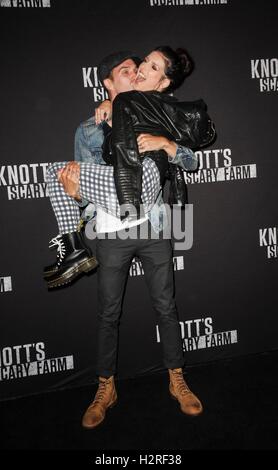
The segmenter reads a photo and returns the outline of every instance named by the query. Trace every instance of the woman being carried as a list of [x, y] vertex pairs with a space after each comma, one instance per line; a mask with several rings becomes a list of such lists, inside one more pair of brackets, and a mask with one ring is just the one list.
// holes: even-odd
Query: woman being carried
[[[131, 219], [138, 216], [141, 203], [145, 214], [150, 211], [159, 193], [168, 169], [177, 165], [168, 165], [168, 157], [165, 151], [165, 142], [175, 141], [188, 147], [188, 155], [192, 154], [191, 148], [197, 148], [211, 142], [214, 136], [214, 128], [206, 112], [206, 107], [203, 102], [181, 103], [164, 93], [177, 89], [189, 72], [189, 62], [183, 50], [175, 52], [167, 46], [158, 48], [150, 53], [141, 64], [133, 84], [134, 91], [114, 96], [112, 137], [109, 151], [105, 152], [104, 158], [111, 166], [88, 163], [64, 162], [51, 164], [48, 171], [48, 186], [51, 203], [59, 226], [60, 239], [57, 262], [44, 270], [49, 287], [57, 287], [73, 280], [77, 275], [95, 268], [97, 263], [77, 229], [80, 217], [78, 204], [74, 198], [87, 200], [116, 216], [123, 218], [127, 216]], [[76, 190], [68, 196], [59, 181], [63, 182], [64, 166], [71, 166], [72, 175], [76, 177]], [[172, 183], [176, 196], [180, 196], [184, 187], [184, 179], [177, 178], [175, 173]], [[105, 84], [109, 90], [109, 79]], [[176, 149], [176, 144], [172, 143]]]

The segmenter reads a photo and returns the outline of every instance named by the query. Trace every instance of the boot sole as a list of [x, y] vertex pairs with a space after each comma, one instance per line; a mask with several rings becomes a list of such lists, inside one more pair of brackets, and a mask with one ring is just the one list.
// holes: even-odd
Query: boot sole
[[[87, 430], [89, 430], [93, 429], [97, 427], [104, 422], [106, 415], [106, 413], [102, 420], [98, 423], [94, 425], [90, 426], [88, 425], [84, 425], [82, 422], [82, 427]], [[117, 403], [118, 400], [116, 399], [113, 403], [108, 406], [106, 412], [109, 409], [113, 408]]]
[[56, 279], [52, 281], [47, 281], [47, 285], [49, 289], [62, 286], [68, 284], [81, 274], [90, 272], [90, 271], [95, 269], [98, 267], [98, 263], [96, 259], [94, 258], [89, 258], [70, 270], [70, 271]]

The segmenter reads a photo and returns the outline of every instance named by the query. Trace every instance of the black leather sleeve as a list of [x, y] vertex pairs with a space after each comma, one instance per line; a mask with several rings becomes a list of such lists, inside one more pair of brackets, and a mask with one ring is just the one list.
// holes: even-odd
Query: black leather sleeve
[[175, 106], [176, 110], [175, 117], [175, 121], [178, 125], [181, 136], [179, 143], [187, 146], [192, 149], [195, 149], [209, 145], [215, 138], [216, 133], [214, 124], [207, 111], [207, 106], [203, 100], [199, 100], [192, 102], [177, 102]]
[[[145, 133], [167, 137], [170, 140], [193, 149], [209, 145], [215, 137], [215, 127], [207, 111], [207, 105], [202, 99], [190, 102], [180, 102], [171, 96], [156, 92], [146, 92], [132, 91], [119, 94], [116, 99], [126, 104], [126, 107], [129, 111], [132, 127], [136, 134]], [[132, 133], [122, 126], [122, 133], [129, 132], [131, 138]], [[116, 120], [119, 116], [115, 116]]]

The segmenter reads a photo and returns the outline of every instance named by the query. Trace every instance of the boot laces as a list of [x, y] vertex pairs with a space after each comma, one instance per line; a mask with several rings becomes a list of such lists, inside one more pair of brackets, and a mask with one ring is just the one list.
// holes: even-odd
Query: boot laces
[[181, 372], [174, 372], [175, 381], [178, 392], [182, 395], [189, 394], [187, 393], [192, 393], [188, 387]]
[[106, 381], [101, 381], [99, 382], [99, 386], [94, 400], [91, 406], [94, 406], [101, 402], [102, 402], [103, 399], [106, 392], [106, 389], [109, 382], [107, 381], [109, 380], [104, 380]]
[[66, 248], [64, 242], [62, 238], [62, 235], [57, 235], [57, 236], [51, 239], [49, 243], [49, 247], [50, 249], [56, 247], [57, 245], [57, 264], [60, 265], [64, 257], [66, 252]]

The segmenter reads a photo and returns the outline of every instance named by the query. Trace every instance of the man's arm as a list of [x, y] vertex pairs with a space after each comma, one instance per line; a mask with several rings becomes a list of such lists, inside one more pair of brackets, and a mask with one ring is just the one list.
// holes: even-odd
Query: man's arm
[[[79, 162], [86, 161], [92, 159], [92, 154], [89, 149], [87, 140], [84, 134], [84, 128], [82, 124], [80, 124], [77, 129], [75, 134], [74, 149], [74, 155], [75, 161]], [[84, 199], [79, 198], [78, 195], [75, 198], [76, 201], [81, 208], [88, 206], [88, 201]], [[70, 196], [70, 188], [69, 186], [71, 182], [69, 178], [69, 181], [65, 180], [64, 185], [67, 184], [66, 189], [67, 187], [67, 192]], [[76, 183], [76, 192], [78, 191], [78, 187]], [[63, 184], [63, 181], [60, 182]]]
[[198, 165], [198, 159], [194, 152], [190, 149], [187, 147], [175, 144], [177, 146], [176, 151], [176, 155], [172, 156], [168, 154], [168, 159], [170, 163], [175, 164], [181, 167], [183, 170], [188, 171], [193, 171], [197, 169]]
[[[96, 143], [96, 126], [94, 118], [91, 118], [84, 122], [80, 124], [77, 129], [75, 134], [74, 147], [74, 154], [75, 162], [82, 162], [101, 163], [99, 155], [97, 159], [91, 150], [92, 145]], [[70, 181], [70, 176], [68, 180], [61, 181], [67, 193], [70, 195], [70, 185], [74, 182]], [[81, 208], [88, 206], [88, 201], [84, 199], [79, 200], [77, 196], [76, 201]]]
[[75, 161], [82, 162], [90, 161], [93, 162], [93, 156], [91, 151], [90, 150], [88, 140], [84, 132], [84, 125], [80, 124], [77, 129], [75, 134], [74, 147], [74, 157]]

